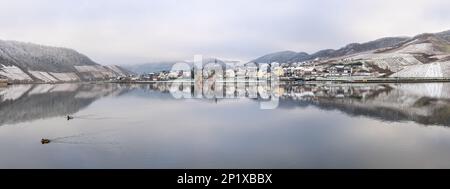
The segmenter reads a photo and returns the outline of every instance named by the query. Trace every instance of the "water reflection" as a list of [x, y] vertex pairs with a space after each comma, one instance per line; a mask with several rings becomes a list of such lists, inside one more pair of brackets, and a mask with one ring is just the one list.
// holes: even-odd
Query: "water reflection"
[[9, 124], [13, 124], [22, 122], [73, 114], [86, 107], [93, 102], [101, 97], [119, 95], [129, 87], [122, 88], [118, 85], [95, 85], [70, 83], [68, 84], [53, 84], [31, 85], [14, 85], [4, 88], [0, 88], [0, 125]]
[[378, 119], [385, 121], [413, 121], [425, 125], [435, 125], [450, 126], [450, 84], [446, 83], [429, 83], [427, 84], [375, 84], [369, 85], [365, 84], [361, 85], [323, 85], [301, 86], [296, 86], [288, 87], [292, 90], [283, 94], [280, 106], [287, 108], [297, 105], [312, 105], [325, 110], [338, 110], [353, 116], [365, 116]]
[[189, 83], [154, 83], [152, 84], [69, 84], [17, 85], [0, 88], [0, 125], [20, 123], [21, 122], [75, 114], [95, 101], [103, 97], [120, 96], [125, 94], [138, 95], [148, 98], [168, 99], [172, 100], [179, 99], [196, 99], [200, 101], [217, 102], [224, 102], [238, 98], [248, 98], [258, 103], [271, 102], [276, 102], [276, 108], [287, 109], [313, 106], [325, 110], [337, 110], [352, 116], [364, 116], [385, 121], [413, 121], [425, 125], [435, 125], [450, 126], [450, 83], [402, 84], [327, 84], [323, 83], [298, 85], [257, 83], [217, 83], [199, 86]]

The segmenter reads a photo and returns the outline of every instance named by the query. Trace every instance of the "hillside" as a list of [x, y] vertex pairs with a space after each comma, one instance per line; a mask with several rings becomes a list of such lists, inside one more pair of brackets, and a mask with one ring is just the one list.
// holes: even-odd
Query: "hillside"
[[285, 62], [290, 62], [303, 61], [311, 59], [311, 56], [306, 53], [302, 52], [296, 53], [298, 52], [288, 51], [281, 51], [283, 52], [278, 52], [265, 55], [254, 60], [251, 62], [259, 63], [263, 63], [280, 62], [287, 63]]
[[436, 35], [448, 41], [450, 41], [450, 30], [446, 30], [448, 31], [444, 31], [442, 32], [436, 33]]
[[74, 50], [66, 48], [52, 47], [28, 43], [13, 41], [6, 41], [0, 40], [0, 75], [11, 81], [20, 82], [59, 82], [78, 81], [99, 80], [107, 78], [120, 76], [128, 74], [126, 70], [117, 66], [103, 66], [93, 61], [85, 55], [79, 53]]
[[172, 61], [168, 61], [166, 62], [161, 62], [147, 63], [131, 65], [122, 65], [122, 67], [126, 68], [126, 69], [138, 74], [142, 74], [155, 72], [159, 72], [164, 71], [171, 70], [172, 66], [176, 63], [176, 61], [170, 62]]
[[359, 59], [381, 68], [395, 72], [390, 77], [450, 77], [450, 61], [448, 61], [450, 56], [450, 42], [436, 34], [421, 34], [414, 37], [389, 48], [379, 49], [373, 52], [368, 52], [352, 56], [346, 57], [347, 58]]
[[[298, 53], [290, 51], [288, 53], [284, 52], [268, 54], [254, 60], [253, 62], [260, 63], [262, 59], [267, 62], [292, 63], [298, 62], [313, 61], [318, 65], [328, 65], [337, 63], [354, 62], [354, 61], [363, 62], [371, 71], [375, 71], [383, 73], [387, 76], [394, 77], [450, 77], [450, 30], [437, 33], [428, 33], [422, 34], [412, 37], [388, 37], [364, 43], [353, 43], [341, 48], [337, 50], [330, 49], [322, 50], [310, 55], [303, 53]], [[301, 58], [297, 58], [296, 54], [301, 54]]]

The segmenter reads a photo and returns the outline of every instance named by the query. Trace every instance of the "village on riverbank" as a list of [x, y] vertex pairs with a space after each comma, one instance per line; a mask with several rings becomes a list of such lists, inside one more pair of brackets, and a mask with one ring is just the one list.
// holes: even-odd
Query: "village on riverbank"
[[136, 75], [131, 75], [124, 77], [113, 78], [113, 82], [132, 83], [165, 82], [170, 82], [181, 81], [186, 82], [193, 81], [198, 78], [209, 79], [213, 78], [217, 81], [230, 82], [261, 81], [273, 80], [275, 77], [278, 81], [291, 82], [329, 82], [352, 83], [391, 83], [414, 82], [450, 82], [450, 77], [431, 77], [424, 74], [429, 70], [424, 70], [423, 77], [408, 76], [396, 74], [389, 70], [381, 68], [372, 63], [363, 60], [345, 59], [339, 60], [332, 63], [317, 59], [312, 61], [293, 63], [280, 63], [274, 62], [270, 64], [261, 64], [249, 63], [238, 66], [227, 66], [215, 63], [202, 68], [199, 70], [195, 68], [188, 70], [166, 70], [158, 72], [153, 72]]

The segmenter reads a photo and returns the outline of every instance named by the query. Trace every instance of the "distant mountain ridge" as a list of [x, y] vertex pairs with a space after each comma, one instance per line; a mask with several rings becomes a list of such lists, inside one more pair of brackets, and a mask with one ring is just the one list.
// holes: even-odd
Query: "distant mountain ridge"
[[130, 65], [121, 65], [126, 69], [138, 74], [142, 74], [154, 72], [158, 72], [171, 70], [172, 66], [179, 61], [166, 61], [164, 62], [160, 62], [146, 63]]
[[448, 31], [444, 31], [442, 32], [436, 33], [436, 35], [450, 42], [450, 30], [446, 30]]
[[97, 80], [111, 77], [122, 76], [129, 74], [127, 70], [118, 66], [103, 66], [93, 61], [88, 57], [72, 49], [57, 47], [53, 47], [29, 43], [14, 41], [6, 41], [0, 40], [0, 75], [12, 81], [27, 82], [57, 82], [80, 81]]
[[287, 62], [302, 61], [307, 60], [311, 58], [311, 55], [308, 54], [304, 52], [284, 51], [280, 51], [282, 52], [277, 52], [265, 55], [256, 59], [250, 62], [261, 63], [281, 62]]
[[311, 60], [318, 58], [331, 58], [368, 51], [392, 46], [404, 41], [410, 39], [406, 37], [387, 37], [364, 43], [353, 43], [346, 45], [346, 46], [336, 50], [330, 49], [321, 50], [313, 54], [309, 54], [304, 52], [284, 51], [268, 54], [253, 60], [250, 62], [261, 63], [272, 63], [270, 62], [288, 63], [299, 62]]
[[[122, 65], [120, 66], [124, 68], [138, 74], [152, 73], [164, 71], [170, 71], [175, 64], [178, 63], [186, 63], [191, 66], [192, 66], [193, 62], [191, 61], [162, 61], [160, 62], [152, 62], [139, 64], [131, 65]], [[214, 62], [222, 64], [229, 63], [235, 63], [240, 61], [226, 60], [222, 60], [218, 58], [204, 58], [203, 60], [203, 64], [214, 63]]]

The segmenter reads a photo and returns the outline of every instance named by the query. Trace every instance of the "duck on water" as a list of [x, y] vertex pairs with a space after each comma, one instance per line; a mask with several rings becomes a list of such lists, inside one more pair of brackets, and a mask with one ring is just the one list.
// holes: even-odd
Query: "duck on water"
[[[42, 138], [41, 141], [42, 144], [48, 144], [52, 141], [51, 140], [46, 138]], [[66, 116], [67, 120], [75, 119], [74, 118], [74, 117], [69, 115]]]
[[44, 144], [48, 144], [52, 141], [49, 139], [43, 138], [42, 140], [41, 138], [41, 143]]

